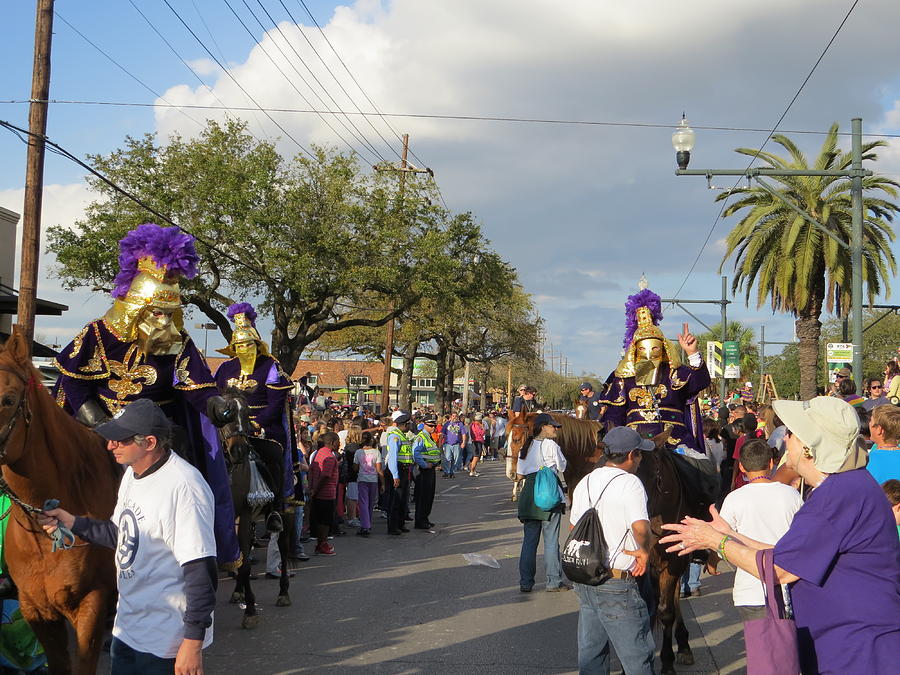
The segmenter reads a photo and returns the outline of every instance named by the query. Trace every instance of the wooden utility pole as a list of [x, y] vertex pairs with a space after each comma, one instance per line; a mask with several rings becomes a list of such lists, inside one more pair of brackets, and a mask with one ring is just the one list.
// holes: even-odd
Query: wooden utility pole
[[31, 101], [29, 113], [29, 133], [27, 149], [22, 242], [18, 304], [17, 311], [17, 326], [25, 338], [29, 355], [32, 347], [40, 250], [40, 232], [45, 146], [50, 78], [52, 30], [54, 11], [54, 0], [37, 0]]
[[[392, 363], [392, 356], [394, 344], [394, 319], [390, 318], [387, 325], [382, 395], [381, 398], [381, 414], [386, 415], [390, 404], [390, 391]], [[409, 138], [408, 134], [404, 134], [400, 168], [399, 199], [402, 207], [405, 188], [405, 179], [407, 166], [408, 148], [408, 142]], [[392, 302], [389, 307], [393, 312], [394, 306]]]

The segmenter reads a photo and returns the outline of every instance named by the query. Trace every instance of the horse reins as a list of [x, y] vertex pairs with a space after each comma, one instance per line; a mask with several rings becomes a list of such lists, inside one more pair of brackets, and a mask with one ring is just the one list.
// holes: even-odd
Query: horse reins
[[[27, 379], [19, 372], [10, 368], [0, 366], [0, 371], [7, 372], [13, 374], [25, 385], [20, 399], [13, 414], [0, 433], [0, 460], [5, 460], [7, 452], [7, 443], [20, 418], [24, 418], [26, 429], [26, 439], [31, 420], [31, 414], [27, 404], [28, 389], [34, 386], [35, 382], [32, 375]], [[0, 494], [6, 495], [10, 500], [10, 507], [1, 515], [0, 519], [6, 518], [10, 513], [13, 503], [17, 505], [30, 517], [58, 507], [60, 502], [55, 499], [49, 499], [44, 502], [43, 509], [31, 505], [19, 498], [5, 479], [0, 474]], [[52, 540], [52, 552], [70, 549], [75, 543], [75, 537], [71, 530], [58, 523], [55, 531], [49, 535]]]

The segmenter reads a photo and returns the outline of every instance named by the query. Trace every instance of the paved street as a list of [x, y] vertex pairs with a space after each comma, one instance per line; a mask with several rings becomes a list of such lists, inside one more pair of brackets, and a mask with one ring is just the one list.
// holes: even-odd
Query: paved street
[[[573, 593], [546, 594], [541, 587], [541, 563], [535, 593], [523, 594], [518, 591], [517, 560], [522, 535], [501, 462], [485, 464], [481, 477], [438, 481], [438, 494], [432, 519], [439, 524], [434, 533], [415, 530], [401, 537], [387, 537], [384, 519], [377, 518], [374, 535], [367, 540], [350, 534], [334, 539], [338, 555], [295, 564], [298, 570], [292, 589], [293, 607], [276, 609], [277, 582], [263, 579], [254, 582], [262, 609], [259, 629], [250, 631], [240, 629], [240, 610], [227, 604], [232, 582], [221, 582], [214, 646], [205, 653], [209, 673], [251, 672], [269, 674], [308, 673], [576, 673], [577, 600]], [[737, 616], [730, 602], [731, 573], [714, 578], [703, 577], [705, 595], [683, 602], [697, 664], [678, 668], [681, 673], [731, 673], [743, 671], [743, 641]], [[489, 553], [502, 565], [500, 569], [467, 565], [464, 553]]]

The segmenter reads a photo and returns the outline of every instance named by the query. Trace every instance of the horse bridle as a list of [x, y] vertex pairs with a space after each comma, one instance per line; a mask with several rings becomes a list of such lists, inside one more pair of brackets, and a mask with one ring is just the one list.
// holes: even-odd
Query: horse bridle
[[15, 428], [20, 418], [24, 417], [26, 427], [30, 426], [31, 416], [27, 404], [27, 395], [29, 386], [33, 383], [33, 378], [26, 379], [20, 372], [10, 368], [0, 366], [0, 371], [11, 373], [17, 377], [24, 385], [21, 396], [15, 410], [6, 424], [0, 432], [0, 461], [5, 460], [8, 440]]

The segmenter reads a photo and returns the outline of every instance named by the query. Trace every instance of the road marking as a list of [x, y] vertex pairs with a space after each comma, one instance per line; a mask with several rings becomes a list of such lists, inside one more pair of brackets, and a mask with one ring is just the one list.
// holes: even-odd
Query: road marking
[[457, 485], [450, 486], [450, 487], [444, 490], [442, 490], [439, 494], [443, 495], [459, 487], [458, 483]]

